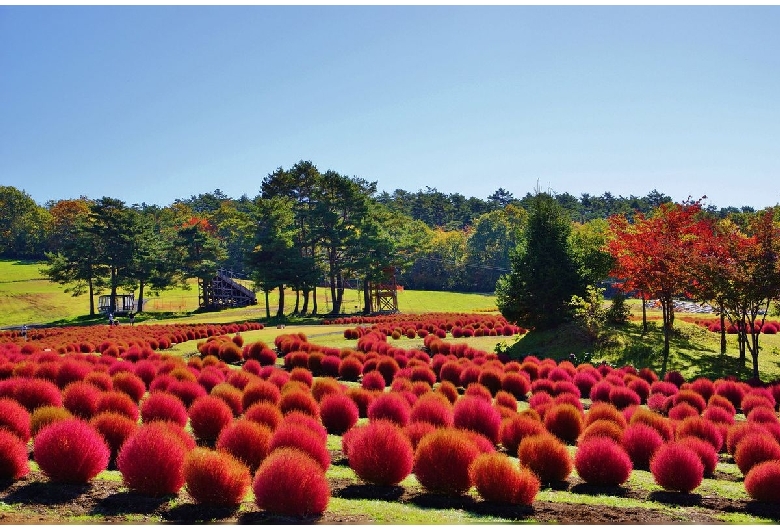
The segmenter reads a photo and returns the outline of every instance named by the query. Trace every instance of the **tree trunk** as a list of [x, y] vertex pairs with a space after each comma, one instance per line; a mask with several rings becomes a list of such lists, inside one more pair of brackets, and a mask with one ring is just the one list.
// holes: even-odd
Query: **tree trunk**
[[310, 288], [304, 286], [303, 291], [303, 304], [302, 308], [301, 313], [305, 315], [308, 311], [309, 297], [311, 290]]
[[667, 369], [670, 350], [670, 334], [673, 323], [674, 316], [673, 315], [673, 301], [670, 299], [661, 301], [663, 317], [664, 339], [663, 359], [662, 364], [661, 377], [665, 376]]
[[312, 315], [316, 315], [318, 310], [317, 301], [317, 297], [316, 284], [313, 288], [312, 292], [313, 304], [312, 311]]
[[335, 293], [337, 298], [334, 299], [334, 314], [339, 314], [342, 312], [343, 296], [344, 290], [343, 277], [341, 273], [338, 273], [336, 277], [336, 289]]
[[295, 301], [295, 305], [293, 313], [295, 315], [299, 314], [300, 298], [300, 290], [296, 287], [295, 291], [296, 297]]
[[113, 314], [116, 312], [116, 306], [117, 284], [117, 273], [116, 268], [112, 267], [111, 270], [111, 281], [110, 304], [110, 313]]
[[648, 329], [647, 325], [646, 306], [646, 300], [644, 294], [642, 296], [642, 313], [643, 329], [643, 333], [647, 333]]
[[95, 314], [94, 295], [94, 290], [93, 281], [91, 277], [90, 277], [88, 281], [89, 288], [90, 310], [90, 316], [94, 316]]
[[269, 293], [271, 292], [267, 289], [264, 289], [265, 297], [266, 314], [266, 318], [270, 320], [271, 317], [270, 314]]
[[726, 336], [725, 317], [723, 304], [722, 303], [719, 305], [720, 313], [720, 324], [721, 330], [720, 354], [725, 355], [726, 353], [727, 341]]
[[329, 277], [330, 281], [331, 298], [333, 305], [331, 311], [332, 314], [337, 314], [336, 305], [336, 280], [335, 276], [332, 272]]
[[282, 284], [283, 285], [279, 285], [279, 303], [278, 307], [277, 316], [279, 318], [283, 318], [284, 316], [284, 285]]
[[143, 312], [143, 306], [144, 298], [143, 300], [144, 290], [144, 281], [142, 280], [139, 284], [139, 298], [138, 300], [136, 313], [140, 313]]
[[363, 291], [364, 304], [364, 308], [363, 313], [365, 314], [369, 314], [372, 312], [370, 290], [370, 282], [367, 277], [364, 282]]

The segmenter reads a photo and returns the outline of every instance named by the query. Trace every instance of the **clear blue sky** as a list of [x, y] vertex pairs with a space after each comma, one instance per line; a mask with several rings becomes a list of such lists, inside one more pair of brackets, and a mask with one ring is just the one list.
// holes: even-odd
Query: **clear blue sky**
[[51, 199], [110, 196], [132, 203], [170, 204], [174, 199], [220, 189], [231, 197], [257, 195], [262, 178], [279, 166], [288, 168], [300, 159], [311, 160], [320, 168], [377, 181], [380, 190], [433, 188], [484, 198], [501, 186], [520, 198], [537, 186], [559, 192], [642, 196], [655, 188], [679, 200], [707, 195], [713, 205], [766, 207], [780, 201], [780, 7], [477, 7], [353, 6], [129, 7], [1, 6], [0, 11], [0, 184], [22, 188], [41, 204]]

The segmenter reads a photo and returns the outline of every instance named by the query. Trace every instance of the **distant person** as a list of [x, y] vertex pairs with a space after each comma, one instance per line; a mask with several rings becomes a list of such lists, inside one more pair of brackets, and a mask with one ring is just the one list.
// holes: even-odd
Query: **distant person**
[[113, 326], [114, 322], [114, 318], [113, 313], [109, 313], [108, 316], [108, 320], [109, 326]]
[[21, 334], [25, 341], [27, 340], [27, 334], [28, 328], [26, 324], [22, 326], [21, 330]]
[[132, 327], [133, 324], [134, 325], [135, 314], [134, 313], [130, 313], [129, 317], [129, 321]]

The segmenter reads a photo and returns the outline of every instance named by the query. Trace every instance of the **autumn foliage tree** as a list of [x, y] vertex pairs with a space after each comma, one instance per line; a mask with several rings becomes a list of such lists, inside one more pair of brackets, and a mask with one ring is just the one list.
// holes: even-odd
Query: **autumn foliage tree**
[[631, 223], [624, 215], [610, 217], [609, 222], [612, 236], [608, 242], [608, 249], [616, 262], [611, 275], [618, 278], [620, 288], [625, 292], [637, 291], [645, 297], [658, 299], [661, 305], [663, 320], [664, 342], [662, 373], [666, 372], [669, 353], [669, 343], [674, 321], [674, 298], [689, 294], [696, 283], [695, 266], [703, 254], [704, 244], [713, 230], [713, 220], [702, 213], [701, 203], [697, 201], [680, 204], [672, 203], [661, 204], [649, 217], [637, 212]]

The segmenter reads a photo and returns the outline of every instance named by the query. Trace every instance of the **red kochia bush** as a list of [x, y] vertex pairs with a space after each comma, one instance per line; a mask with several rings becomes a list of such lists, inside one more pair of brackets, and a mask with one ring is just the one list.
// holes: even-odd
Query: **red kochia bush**
[[244, 463], [251, 472], [255, 471], [270, 452], [269, 446], [272, 432], [268, 427], [247, 419], [243, 419], [235, 422], [222, 430], [216, 442], [216, 448], [229, 453]]
[[87, 483], [99, 473], [107, 468], [110, 456], [110, 452], [105, 442], [98, 432], [83, 420], [75, 419], [68, 419], [50, 424], [41, 430], [34, 439], [34, 449], [35, 459], [42, 472], [54, 482], [79, 483]]
[[423, 396], [415, 402], [411, 410], [410, 421], [415, 422], [424, 422], [443, 427], [452, 427], [454, 422], [452, 406], [446, 397], [439, 393], [431, 393]]
[[704, 467], [704, 477], [710, 477], [713, 475], [719, 459], [718, 454], [711, 444], [702, 439], [695, 436], [687, 436], [678, 439], [678, 443], [691, 449], [698, 455]]
[[344, 394], [332, 394], [324, 396], [319, 405], [321, 421], [329, 434], [341, 435], [355, 425], [359, 417], [359, 412], [358, 407], [352, 399]]
[[780, 460], [780, 446], [770, 435], [759, 432], [750, 432], [742, 437], [742, 439], [737, 443], [734, 458], [735, 462], [742, 473], [747, 474], [755, 465], [768, 460]]
[[255, 474], [252, 486], [257, 506], [271, 513], [289, 516], [302, 517], [324, 513], [330, 498], [330, 490], [324, 471], [310, 456], [296, 448], [283, 448], [274, 451], [267, 457]]
[[268, 402], [261, 402], [253, 405], [244, 411], [243, 418], [266, 426], [273, 431], [281, 421], [283, 416], [278, 407]]
[[393, 422], [402, 427], [406, 426], [410, 421], [411, 407], [408, 401], [400, 394], [395, 392], [381, 394], [374, 399], [368, 407], [367, 413], [370, 420], [375, 421], [381, 419], [385, 419]]
[[98, 400], [101, 394], [100, 390], [91, 384], [81, 381], [77, 381], [70, 384], [64, 389], [62, 394], [64, 407], [74, 415], [83, 419], [89, 419], [96, 413]]
[[135, 374], [128, 372], [120, 372], [113, 376], [113, 386], [114, 390], [124, 392], [136, 403], [139, 403], [146, 391], [146, 386], [143, 380]]
[[684, 493], [689, 493], [701, 484], [704, 474], [704, 465], [696, 452], [680, 443], [672, 442], [663, 445], [656, 451], [650, 463], [650, 470], [656, 483], [664, 489], [670, 491], [678, 491]]
[[463, 435], [462, 431], [456, 429], [446, 428], [437, 430], [422, 438], [415, 452], [413, 469], [417, 479], [427, 491], [452, 495], [458, 495], [466, 492], [472, 485], [471, 479], [469, 475], [469, 468], [480, 452], [476, 444]]
[[18, 437], [24, 442], [28, 441], [31, 435], [30, 428], [30, 415], [28, 411], [15, 400], [8, 398], [0, 398], [0, 430], [5, 429]]
[[655, 452], [664, 444], [664, 439], [658, 431], [650, 426], [643, 423], [638, 422], [628, 426], [623, 432], [621, 444], [628, 454], [631, 459], [634, 468], [645, 470], [649, 469], [650, 461]]
[[20, 439], [11, 432], [3, 428], [0, 428], [0, 480], [16, 480], [25, 476], [29, 473], [28, 457], [26, 443]]
[[503, 420], [501, 425], [499, 438], [501, 443], [509, 454], [515, 455], [522, 440], [526, 437], [544, 433], [546, 432], [543, 424], [538, 420], [524, 414], [520, 414]]
[[518, 449], [518, 458], [521, 465], [529, 469], [539, 478], [542, 483], [548, 483], [566, 480], [573, 468], [573, 464], [567, 448], [558, 438], [550, 434], [545, 433], [524, 438], [521, 442]]
[[502, 390], [511, 393], [517, 400], [524, 400], [530, 390], [531, 386], [529, 378], [521, 372], [511, 372], [509, 373], [505, 373], [501, 385]]
[[544, 417], [544, 424], [548, 431], [568, 444], [575, 444], [583, 429], [584, 421], [582, 413], [575, 407], [570, 404], [560, 404], [558, 405], [553, 405], [546, 413]]
[[723, 445], [723, 437], [719, 428], [712, 422], [698, 416], [694, 416], [686, 418], [677, 425], [676, 432], [676, 437], [679, 439], [688, 436], [695, 436], [709, 443], [716, 451], [720, 451]]
[[142, 403], [140, 409], [142, 421], [146, 424], [156, 420], [170, 421], [184, 427], [188, 420], [188, 416], [187, 411], [183, 403], [177, 396], [164, 392], [154, 392], [147, 397]]
[[187, 450], [180, 436], [163, 422], [153, 422], [139, 428], [123, 445], [117, 458], [117, 466], [123, 477], [124, 484], [132, 490], [143, 495], [158, 497], [177, 493], [184, 484], [183, 466]]
[[780, 502], [780, 460], [769, 460], [756, 465], [745, 475], [744, 485], [747, 492], [750, 497], [759, 501], [776, 504]]
[[111, 452], [111, 460], [115, 459], [121, 447], [124, 443], [138, 428], [138, 424], [129, 418], [121, 414], [114, 412], [104, 412], [96, 415], [89, 421], [90, 425], [101, 435], [106, 442]]
[[594, 485], [617, 486], [628, 480], [632, 470], [632, 462], [626, 451], [612, 438], [598, 436], [585, 439], [578, 445], [574, 460], [574, 464], [578, 474], [583, 480]]
[[368, 483], [386, 486], [396, 485], [407, 477], [413, 468], [414, 452], [410, 441], [395, 423], [385, 420], [378, 420], [361, 427], [356, 428], [349, 444], [349, 465], [362, 480]]
[[455, 404], [453, 411], [454, 426], [458, 428], [470, 430], [483, 435], [494, 444], [498, 443], [502, 419], [500, 414], [491, 404], [477, 397], [467, 396], [462, 396]]
[[269, 442], [269, 451], [273, 451], [281, 447], [294, 447], [304, 452], [316, 461], [325, 472], [330, 464], [330, 455], [326, 447], [325, 441], [323, 441], [319, 434], [306, 427], [299, 424], [280, 424], [280, 425], [273, 434]]
[[621, 410], [633, 405], [640, 405], [642, 400], [638, 393], [627, 387], [623, 387], [615, 386], [610, 389], [609, 394], [609, 401], [614, 404], [617, 408]]
[[139, 417], [139, 410], [137, 404], [125, 393], [117, 391], [103, 392], [98, 400], [96, 412], [106, 412], [108, 411], [117, 412], [126, 416], [133, 420], [137, 421]]
[[34, 379], [20, 378], [14, 380], [13, 394], [9, 396], [16, 400], [30, 412], [41, 406], [47, 406], [62, 407], [62, 397], [59, 388], [51, 382], [41, 379]]
[[580, 443], [585, 440], [596, 437], [606, 437], [611, 439], [617, 443], [620, 443], [622, 439], [623, 429], [615, 423], [605, 419], [597, 420], [589, 424], [584, 430], [578, 441]]
[[288, 414], [294, 411], [302, 412], [315, 418], [319, 418], [319, 406], [316, 400], [311, 393], [300, 390], [292, 390], [283, 394], [279, 403], [279, 407], [283, 414]]
[[527, 470], [518, 468], [507, 456], [499, 453], [486, 453], [478, 456], [472, 464], [470, 470], [471, 481], [476, 487], [477, 491], [482, 498], [489, 502], [505, 503], [523, 505], [531, 505], [540, 488], [540, 481], [534, 474]]
[[183, 471], [187, 492], [199, 503], [217, 505], [234, 506], [240, 504], [250, 486], [251, 476], [248, 468], [241, 462], [229, 453], [201, 448], [197, 448], [188, 454], [185, 460]]
[[215, 396], [207, 395], [197, 398], [188, 410], [188, 414], [190, 419], [190, 425], [196, 438], [207, 441], [215, 441], [222, 429], [232, 422], [233, 416], [232, 411], [228, 405], [222, 400]]

